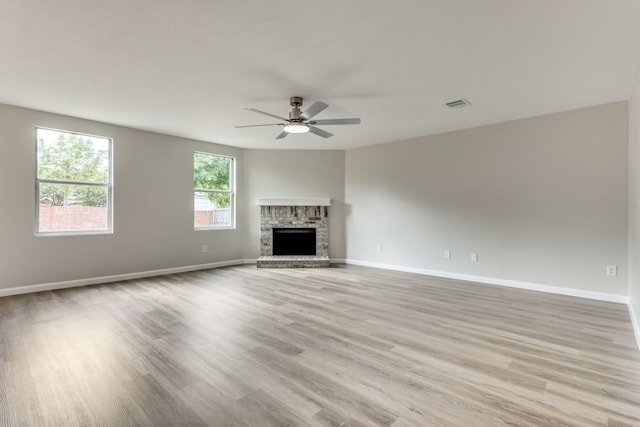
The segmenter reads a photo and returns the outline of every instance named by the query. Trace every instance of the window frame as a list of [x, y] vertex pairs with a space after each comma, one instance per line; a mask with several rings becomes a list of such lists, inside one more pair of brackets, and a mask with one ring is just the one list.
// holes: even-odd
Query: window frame
[[[100, 235], [113, 234], [113, 162], [114, 138], [81, 132], [65, 130], [41, 126], [35, 126], [35, 214], [34, 233], [36, 237], [63, 236]], [[105, 139], [109, 141], [108, 158], [108, 181], [105, 183], [97, 183], [86, 181], [80, 181], [56, 179], [39, 178], [38, 145], [38, 130], [50, 131], [81, 136], [85, 137]], [[54, 231], [39, 231], [40, 221], [40, 184], [76, 185], [81, 186], [103, 187], [107, 189], [107, 228], [98, 230], [76, 230]]]
[[[193, 185], [192, 198], [192, 218], [194, 231], [223, 230], [236, 229], [236, 190], [235, 186], [236, 180], [236, 157], [232, 156], [196, 150], [197, 151], [193, 151], [192, 160], [192, 179], [195, 172], [195, 155], [197, 154], [215, 157], [221, 157], [230, 159], [229, 184], [229, 190], [217, 190], [198, 188]], [[195, 193], [205, 193], [230, 194], [230, 219], [231, 225], [216, 226], [198, 227], [195, 224]]]

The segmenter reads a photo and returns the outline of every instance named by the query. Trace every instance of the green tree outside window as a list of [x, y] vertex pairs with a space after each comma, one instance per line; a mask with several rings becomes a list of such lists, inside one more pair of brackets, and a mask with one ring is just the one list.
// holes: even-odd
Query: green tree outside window
[[[57, 183], [41, 182], [39, 198], [41, 202], [47, 202], [54, 206], [68, 206], [72, 205], [95, 206], [107, 206], [107, 193], [103, 186], [87, 185], [76, 185], [80, 183], [108, 184], [109, 180], [109, 140], [103, 139], [95, 139], [75, 134], [56, 132], [58, 136], [54, 141], [39, 136], [37, 143], [38, 165], [38, 179], [57, 181]], [[59, 181], [69, 181], [68, 185]]]
[[208, 199], [219, 208], [229, 208], [231, 204], [231, 199], [230, 195], [231, 187], [232, 158], [221, 156], [202, 153], [194, 153], [194, 191], [205, 191]]

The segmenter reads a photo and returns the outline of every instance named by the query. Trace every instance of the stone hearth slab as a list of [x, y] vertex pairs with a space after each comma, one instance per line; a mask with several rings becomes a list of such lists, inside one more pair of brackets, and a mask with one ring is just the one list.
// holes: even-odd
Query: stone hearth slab
[[315, 268], [330, 267], [330, 261], [328, 256], [260, 256], [257, 261], [257, 268]]

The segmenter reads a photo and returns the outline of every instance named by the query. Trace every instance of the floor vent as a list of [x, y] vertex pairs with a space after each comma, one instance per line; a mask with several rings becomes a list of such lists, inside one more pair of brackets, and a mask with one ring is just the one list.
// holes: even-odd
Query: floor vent
[[447, 108], [452, 109], [462, 108], [465, 107], [473, 105], [467, 100], [468, 99], [462, 98], [457, 100], [449, 102], [446, 103]]

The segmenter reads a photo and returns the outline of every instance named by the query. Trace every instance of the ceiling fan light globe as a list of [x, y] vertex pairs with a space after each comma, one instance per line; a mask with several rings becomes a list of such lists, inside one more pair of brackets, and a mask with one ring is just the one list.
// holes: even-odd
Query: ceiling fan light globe
[[288, 133], [304, 133], [309, 132], [309, 128], [308, 125], [300, 123], [290, 123], [285, 125], [283, 129]]

